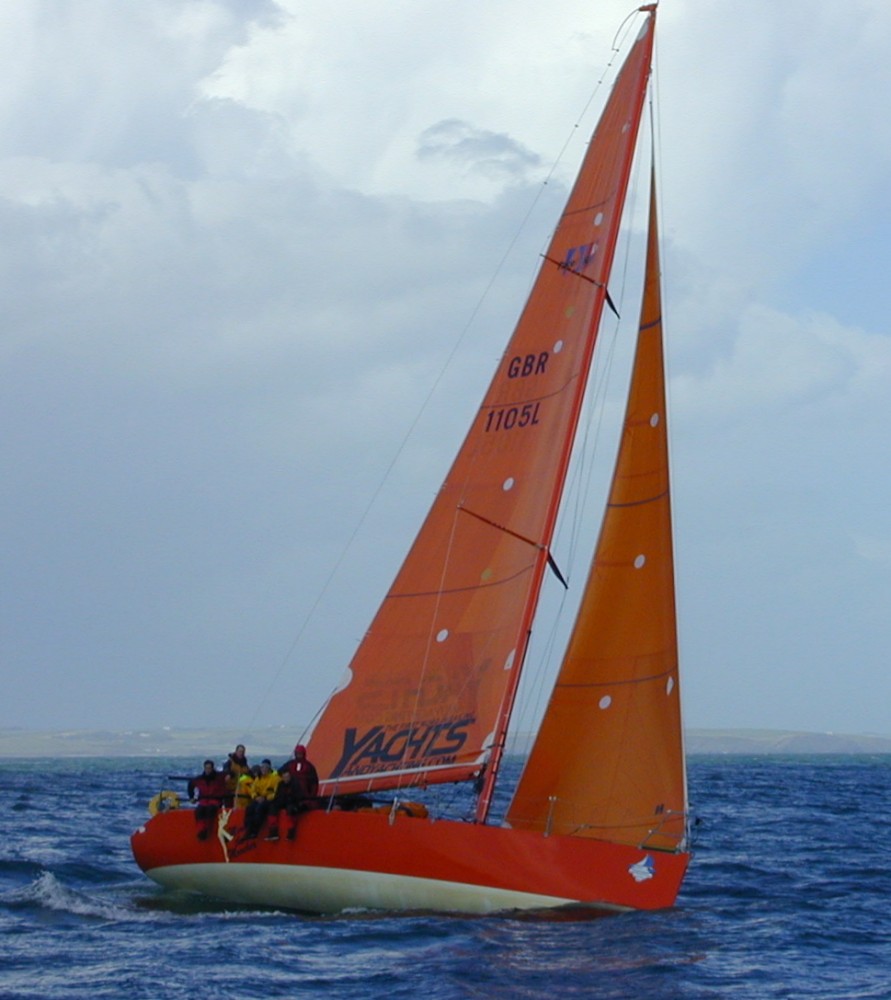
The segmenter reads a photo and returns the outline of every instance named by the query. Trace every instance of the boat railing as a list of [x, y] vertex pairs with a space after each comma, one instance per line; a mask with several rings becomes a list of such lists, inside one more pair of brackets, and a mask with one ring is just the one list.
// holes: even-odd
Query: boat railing
[[[666, 810], [661, 817], [661, 823], [651, 828], [639, 846], [643, 849], [667, 851], [679, 851], [684, 849], [689, 840], [689, 816], [685, 810], [674, 811]], [[666, 829], [666, 825], [671, 821], [680, 822], [682, 832]], [[663, 841], [669, 841], [672, 846], [654, 842], [657, 838]]]
[[[637, 845], [643, 849], [673, 852], [683, 850], [689, 841], [690, 820], [687, 810], [665, 810], [659, 815], [657, 824], [653, 825], [650, 817], [639, 821], [616, 824], [598, 824], [580, 819], [575, 825], [564, 817], [555, 821], [555, 815], [560, 798], [553, 795], [548, 797], [548, 808], [542, 832], [543, 837], [550, 837], [556, 832], [568, 836], [591, 836], [608, 840], [631, 842], [631, 832], [636, 830], [643, 833], [639, 840], [634, 838]], [[555, 831], [555, 824], [560, 828]]]

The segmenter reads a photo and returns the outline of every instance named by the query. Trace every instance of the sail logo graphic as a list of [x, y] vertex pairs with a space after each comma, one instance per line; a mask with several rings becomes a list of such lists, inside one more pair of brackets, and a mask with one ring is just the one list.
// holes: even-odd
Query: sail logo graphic
[[329, 777], [360, 775], [400, 769], [419, 765], [438, 766], [454, 762], [467, 739], [467, 729], [475, 720], [474, 716], [460, 719], [410, 725], [399, 728], [377, 725], [360, 734], [356, 728], [345, 729], [342, 755]]
[[573, 272], [578, 273], [583, 271], [593, 259], [598, 249], [598, 245], [595, 241], [584, 245], [569, 248], [561, 265], [560, 265], [564, 272]]
[[653, 878], [655, 873], [655, 867], [651, 856], [646, 854], [643, 859], [628, 868], [629, 873], [636, 882], [642, 882]]

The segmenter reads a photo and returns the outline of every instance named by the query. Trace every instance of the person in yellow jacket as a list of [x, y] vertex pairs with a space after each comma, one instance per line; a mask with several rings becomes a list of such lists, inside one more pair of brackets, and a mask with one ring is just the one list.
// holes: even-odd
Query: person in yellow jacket
[[229, 753], [223, 769], [229, 794], [224, 804], [228, 807], [239, 804], [235, 799], [239, 777], [245, 774], [250, 774], [251, 769], [246, 754], [245, 744], [238, 744], [234, 752]]
[[249, 770], [239, 775], [235, 784], [234, 804], [235, 808], [247, 808], [254, 796], [254, 787], [256, 780], [260, 777], [261, 769], [258, 765]]
[[270, 760], [265, 759], [261, 762], [259, 775], [252, 780], [251, 800], [246, 809], [245, 818], [245, 836], [252, 839], [258, 835], [259, 831], [269, 814], [272, 802], [275, 797], [281, 778], [278, 772], [272, 769]]

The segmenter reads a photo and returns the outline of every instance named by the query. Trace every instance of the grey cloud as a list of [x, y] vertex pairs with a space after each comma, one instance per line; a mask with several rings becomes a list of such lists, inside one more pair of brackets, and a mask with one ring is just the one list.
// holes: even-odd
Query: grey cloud
[[478, 128], [467, 122], [456, 119], [445, 119], [425, 129], [418, 139], [417, 154], [419, 159], [442, 159], [466, 166], [468, 170], [492, 177], [513, 177], [525, 175], [526, 171], [540, 165], [540, 157], [505, 134]]

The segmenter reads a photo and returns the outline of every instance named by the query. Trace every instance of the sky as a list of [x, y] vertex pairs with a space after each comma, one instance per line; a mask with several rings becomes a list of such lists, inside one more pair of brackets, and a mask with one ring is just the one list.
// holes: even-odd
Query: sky
[[[0, 381], [0, 726], [51, 729], [304, 725], [336, 685], [438, 488], [508, 338], [606, 92], [617, 31], [634, 7], [610, 0], [543, 4], [529, 0], [155, 0], [149, 5], [106, 0], [19, 0], [0, 11]], [[685, 723], [694, 728], [769, 728], [891, 734], [891, 461], [884, 427], [891, 399], [891, 117], [891, 7], [883, 0], [664, 0], [659, 6], [655, 84]], [[633, 285], [617, 267], [611, 292], [634, 316]], [[587, 567], [560, 547], [554, 553], [579, 589]]]

